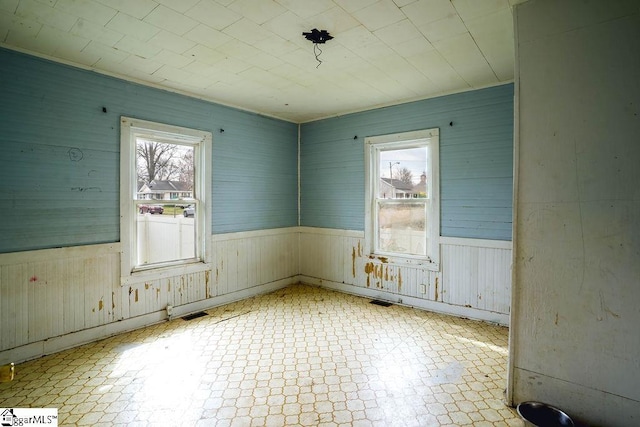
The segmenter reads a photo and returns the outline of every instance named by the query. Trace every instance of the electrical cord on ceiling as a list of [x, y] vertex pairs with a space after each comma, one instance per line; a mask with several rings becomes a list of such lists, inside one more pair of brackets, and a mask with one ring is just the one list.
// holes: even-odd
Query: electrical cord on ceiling
[[319, 59], [319, 57], [322, 53], [322, 51], [318, 45], [319, 44], [314, 44], [314, 52], [315, 58], [318, 62], [317, 66], [315, 67], [317, 68], [321, 65], [322, 61], [322, 60]]

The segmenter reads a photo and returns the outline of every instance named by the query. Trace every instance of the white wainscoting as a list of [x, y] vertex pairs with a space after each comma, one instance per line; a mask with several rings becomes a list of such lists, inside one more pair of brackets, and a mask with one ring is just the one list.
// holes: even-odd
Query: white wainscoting
[[173, 316], [179, 316], [271, 291], [300, 281], [373, 298], [382, 299], [435, 311], [508, 325], [509, 316], [511, 243], [468, 239], [441, 239], [441, 272], [435, 272], [417, 267], [392, 265], [364, 254], [364, 235], [358, 231], [293, 227], [289, 228], [212, 235], [213, 258], [211, 270], [193, 272], [150, 280], [121, 282], [119, 243], [4, 254], [0, 254], [0, 363], [23, 361], [130, 330], [167, 320], [166, 305], [173, 306]]
[[162, 321], [167, 319], [166, 306], [173, 305], [173, 316], [179, 316], [274, 290], [297, 282], [299, 270], [299, 233], [297, 227], [289, 228], [225, 234], [212, 236], [213, 257], [211, 270], [187, 273], [182, 275], [151, 280], [128, 280], [124, 285], [120, 281], [120, 243], [0, 254], [0, 363], [19, 362]]
[[364, 253], [364, 232], [357, 231], [300, 227], [300, 267], [301, 281], [368, 297], [381, 299], [435, 311], [508, 325], [509, 320], [511, 279], [511, 242], [473, 239], [440, 238], [441, 258], [441, 270], [437, 272], [418, 267], [392, 265]]

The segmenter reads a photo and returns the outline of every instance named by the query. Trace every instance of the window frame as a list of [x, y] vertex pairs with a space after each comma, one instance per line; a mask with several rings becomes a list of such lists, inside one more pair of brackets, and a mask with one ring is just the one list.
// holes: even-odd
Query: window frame
[[[212, 133], [205, 131], [121, 116], [120, 127], [120, 231], [121, 253], [121, 285], [160, 278], [208, 270], [211, 270], [211, 177]], [[196, 205], [196, 214], [194, 218], [196, 248], [195, 258], [172, 261], [141, 266], [137, 266], [137, 233], [136, 226], [138, 206], [149, 200], [137, 199], [136, 141], [138, 136], [146, 136], [155, 141], [194, 146], [194, 166], [195, 170], [193, 195], [197, 200], [196, 204], [191, 200], [185, 201]], [[172, 204], [184, 201], [181, 199], [167, 201], [160, 204]]]
[[[372, 257], [383, 258], [389, 263], [399, 265], [417, 265], [438, 272], [440, 268], [440, 205], [439, 182], [439, 128], [432, 128], [423, 130], [367, 137], [364, 142], [365, 154], [365, 253]], [[379, 182], [381, 178], [380, 163], [380, 152], [393, 149], [413, 148], [427, 146], [427, 190], [426, 207], [427, 223], [426, 238], [426, 256], [412, 255], [377, 250], [378, 234], [378, 219], [377, 214]], [[395, 199], [389, 203], [408, 204], [416, 203], [422, 199], [412, 197]]]

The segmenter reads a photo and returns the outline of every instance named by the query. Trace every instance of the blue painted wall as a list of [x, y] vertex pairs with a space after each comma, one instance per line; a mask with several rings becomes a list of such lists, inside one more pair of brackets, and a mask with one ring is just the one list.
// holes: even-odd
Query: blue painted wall
[[85, 71], [0, 48], [0, 201], [0, 252], [7, 252], [119, 241], [119, 120], [121, 115], [170, 124], [213, 131], [213, 233], [221, 233], [292, 226], [297, 225], [297, 124], [290, 123]]
[[507, 240], [511, 240], [512, 216], [513, 148], [513, 84], [446, 96], [301, 124], [301, 225], [305, 226], [357, 230], [364, 230], [365, 187], [364, 176], [364, 137], [388, 134], [436, 127], [440, 129], [441, 236]]

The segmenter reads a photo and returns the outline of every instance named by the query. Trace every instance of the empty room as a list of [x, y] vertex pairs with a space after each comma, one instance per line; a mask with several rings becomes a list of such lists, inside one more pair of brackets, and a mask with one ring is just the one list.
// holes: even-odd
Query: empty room
[[640, 4], [632, 0], [0, 0], [0, 275], [0, 414], [2, 425], [367, 426], [509, 426], [542, 425], [631, 426], [640, 424], [640, 95]]

